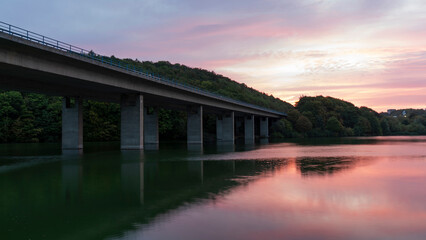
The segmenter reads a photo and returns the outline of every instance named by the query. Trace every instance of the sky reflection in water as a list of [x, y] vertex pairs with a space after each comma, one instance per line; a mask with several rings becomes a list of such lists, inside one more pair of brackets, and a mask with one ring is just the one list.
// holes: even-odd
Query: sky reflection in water
[[426, 137], [391, 137], [387, 138], [347, 139], [334, 142], [313, 141], [294, 143], [282, 143], [257, 146], [238, 146], [234, 149], [206, 148], [203, 153], [191, 151], [187, 153], [178, 148], [165, 150], [138, 152], [121, 152], [117, 151], [47, 156], [16, 157], [0, 156], [0, 223], [4, 230], [5, 239], [230, 239], [426, 239], [426, 154]]
[[[189, 206], [182, 207], [166, 217], [160, 218], [149, 225], [123, 235], [120, 239], [300, 239], [426, 239], [426, 191], [423, 187], [426, 183], [426, 146], [424, 141], [405, 142], [405, 138], [396, 138], [390, 141], [379, 141], [374, 144], [318, 146], [300, 146], [289, 144], [274, 145], [250, 152], [240, 152], [209, 156], [202, 156], [198, 159], [264, 159], [254, 163], [271, 165], [256, 177], [248, 176], [250, 180], [213, 199]], [[275, 160], [264, 160], [270, 157]], [[283, 159], [276, 159], [281, 155]]]

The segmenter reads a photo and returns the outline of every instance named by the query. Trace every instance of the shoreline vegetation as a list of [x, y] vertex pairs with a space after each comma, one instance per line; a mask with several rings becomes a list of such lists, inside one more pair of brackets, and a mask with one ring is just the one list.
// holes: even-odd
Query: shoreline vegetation
[[[253, 104], [287, 113], [288, 117], [275, 122], [270, 126], [272, 138], [340, 137], [351, 136], [412, 135], [426, 135], [426, 109], [406, 109], [394, 110], [388, 113], [378, 113], [367, 107], [357, 107], [349, 102], [331, 97], [317, 96], [302, 96], [294, 106], [271, 95], [266, 94], [213, 72], [197, 68], [192, 68], [179, 64], [172, 64], [165, 61], [155, 62], [124, 59], [122, 61], [142, 68], [154, 74], [159, 75], [215, 93]], [[0, 143], [41, 142], [59, 142], [61, 138], [61, 118], [62, 98], [31, 93], [23, 93], [15, 91], [0, 91]], [[83, 105], [84, 131], [84, 141], [119, 141], [120, 117], [120, 108], [119, 104], [98, 102], [86, 100]], [[161, 140], [184, 140], [186, 136], [186, 113], [179, 111], [159, 109], [159, 134]], [[206, 141], [214, 140], [215, 132], [215, 116], [207, 114], [204, 117], [204, 128]]]

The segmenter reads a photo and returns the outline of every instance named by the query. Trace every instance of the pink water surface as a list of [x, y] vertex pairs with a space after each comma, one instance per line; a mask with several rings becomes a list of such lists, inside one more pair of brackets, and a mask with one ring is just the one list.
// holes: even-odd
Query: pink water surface
[[426, 137], [394, 137], [392, 138], [376, 138], [372, 144], [302, 145], [288, 143], [272, 144], [251, 151], [204, 155], [197, 160], [236, 160], [253, 159], [259, 162], [266, 161], [275, 166], [254, 176], [238, 176], [234, 179], [241, 184], [223, 193], [197, 203], [185, 205], [159, 217], [149, 224], [141, 225], [119, 237], [121, 239], [308, 239], [426, 239]]

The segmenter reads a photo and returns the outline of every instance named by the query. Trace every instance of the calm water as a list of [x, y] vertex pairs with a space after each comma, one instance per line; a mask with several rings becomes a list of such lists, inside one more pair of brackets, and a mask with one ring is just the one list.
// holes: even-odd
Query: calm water
[[186, 145], [165, 144], [154, 150], [119, 152], [116, 144], [92, 144], [85, 149], [84, 154], [76, 152], [60, 152], [58, 144], [36, 144], [0, 145], [0, 239], [127, 239], [365, 239], [426, 239], [426, 137], [379, 137], [288, 142], [250, 146], [209, 146], [186, 149]]

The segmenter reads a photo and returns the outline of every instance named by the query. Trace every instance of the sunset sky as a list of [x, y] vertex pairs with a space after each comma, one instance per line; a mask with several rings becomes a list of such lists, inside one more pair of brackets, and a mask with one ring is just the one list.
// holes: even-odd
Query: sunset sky
[[210, 70], [294, 104], [301, 95], [313, 96], [317, 95], [332, 96], [352, 102], [358, 106], [369, 106], [378, 112], [391, 108], [426, 108], [426, 0], [420, 0], [328, 0], [296, 0], [292, 1], [278, 0], [220, 0], [212, 1], [190, 0], [131, 0], [111, 1], [105, 0], [39, 1], [6, 0], [1, 3], [0, 20], [101, 54], [155, 61], [163, 60]]

